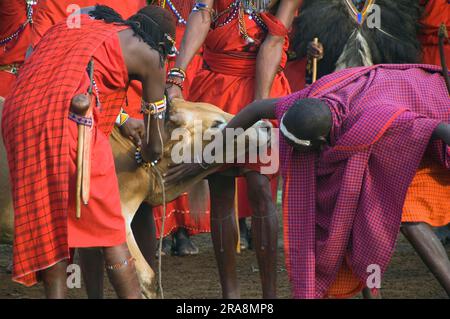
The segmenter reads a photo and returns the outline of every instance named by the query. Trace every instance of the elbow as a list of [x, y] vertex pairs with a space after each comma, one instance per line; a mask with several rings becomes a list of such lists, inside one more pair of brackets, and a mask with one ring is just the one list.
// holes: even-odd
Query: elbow
[[271, 49], [275, 49], [277, 48], [282, 49], [283, 46], [285, 41], [285, 38], [281, 36], [278, 36], [268, 35], [265, 40], [263, 44], [266, 47]]

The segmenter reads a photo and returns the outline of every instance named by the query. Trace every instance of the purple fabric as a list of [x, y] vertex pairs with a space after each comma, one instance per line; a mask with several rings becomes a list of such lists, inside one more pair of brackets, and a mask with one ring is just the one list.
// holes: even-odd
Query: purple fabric
[[330, 138], [331, 145], [320, 154], [303, 154], [295, 152], [284, 139], [280, 138], [280, 155], [285, 194], [284, 209], [286, 262], [295, 298], [320, 298], [325, 296], [344, 261], [348, 263], [354, 274], [365, 283], [369, 274], [366, 269], [370, 265], [378, 265], [383, 274], [392, 256], [401, 221], [403, 203], [409, 185], [428, 146], [436, 158], [449, 169], [449, 148], [440, 141], [428, 143], [433, 131], [440, 122], [450, 122], [450, 99], [438, 67], [423, 65], [379, 65], [370, 67], [347, 69], [324, 77], [308, 88], [282, 99], [277, 105], [276, 113], [279, 120], [296, 100], [308, 97], [319, 98], [327, 103], [333, 113], [333, 125]]

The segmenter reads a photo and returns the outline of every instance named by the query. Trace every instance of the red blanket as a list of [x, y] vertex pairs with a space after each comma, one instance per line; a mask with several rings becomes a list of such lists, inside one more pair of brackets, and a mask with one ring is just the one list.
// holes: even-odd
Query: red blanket
[[[70, 100], [76, 94], [82, 79], [86, 74], [86, 67], [93, 53], [103, 42], [124, 27], [112, 25], [83, 16], [81, 22], [81, 28], [68, 29], [65, 22], [56, 25], [47, 32], [30, 58], [24, 63], [9, 99], [5, 102], [2, 125], [2, 132], [8, 156], [15, 213], [14, 263], [13, 280], [32, 286], [36, 281], [36, 271], [46, 268], [69, 256], [67, 237], [67, 211], [69, 192], [69, 168], [68, 117]], [[102, 110], [98, 125], [105, 134], [109, 134], [119, 110], [124, 101], [125, 91], [103, 98]]]

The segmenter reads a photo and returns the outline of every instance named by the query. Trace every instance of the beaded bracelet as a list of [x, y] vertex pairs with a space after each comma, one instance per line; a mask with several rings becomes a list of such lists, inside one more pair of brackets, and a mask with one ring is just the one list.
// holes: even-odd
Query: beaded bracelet
[[181, 73], [174, 71], [172, 71], [168, 73], [168, 77], [175, 77], [179, 78], [183, 81], [185, 80], [185, 76]]
[[183, 81], [178, 80], [169, 78], [166, 80], [166, 84], [176, 85], [177, 86], [182, 90], [184, 89], [183, 82]]
[[181, 74], [183, 78], [186, 78], [186, 73], [183, 69], [174, 67], [175, 68], [171, 68], [168, 73], [169, 77], [172, 74]]
[[192, 10], [192, 12], [206, 11], [209, 12], [212, 16], [212, 10], [207, 4], [199, 2], [198, 3], [197, 1]]
[[141, 113], [154, 116], [155, 115], [159, 115], [164, 112], [165, 112], [167, 105], [166, 97], [164, 96], [162, 100], [152, 103], [142, 100], [141, 105]]

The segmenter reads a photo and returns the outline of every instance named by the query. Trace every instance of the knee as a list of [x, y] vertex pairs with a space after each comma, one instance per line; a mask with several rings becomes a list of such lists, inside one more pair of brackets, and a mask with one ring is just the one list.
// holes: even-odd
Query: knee
[[257, 177], [247, 181], [248, 198], [254, 211], [255, 215], [262, 215], [267, 213], [274, 208], [272, 196], [269, 179], [264, 176], [260, 175]]
[[409, 222], [405, 223], [402, 223], [401, 226], [400, 230], [403, 235], [408, 238], [408, 237], [413, 236], [419, 233], [425, 233], [432, 229], [430, 227], [428, 224], [421, 222]]
[[125, 242], [116, 246], [108, 247], [104, 247], [103, 250], [104, 260], [107, 265], [111, 265], [119, 263], [124, 261], [130, 259], [131, 255], [128, 249], [127, 243]]

